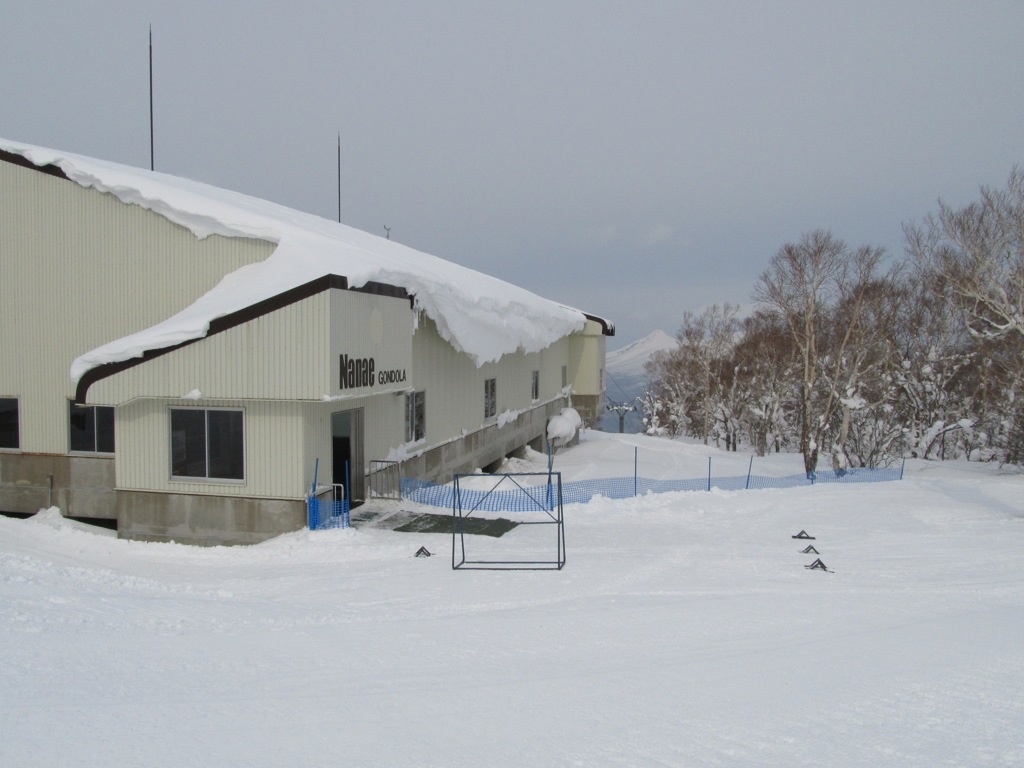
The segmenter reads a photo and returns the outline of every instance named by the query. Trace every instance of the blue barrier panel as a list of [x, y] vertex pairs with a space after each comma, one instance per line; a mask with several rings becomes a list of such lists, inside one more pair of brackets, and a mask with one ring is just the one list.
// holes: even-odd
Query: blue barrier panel
[[308, 526], [310, 530], [323, 530], [350, 527], [350, 510], [348, 501], [343, 499], [337, 501], [321, 499], [314, 497], [307, 497]]

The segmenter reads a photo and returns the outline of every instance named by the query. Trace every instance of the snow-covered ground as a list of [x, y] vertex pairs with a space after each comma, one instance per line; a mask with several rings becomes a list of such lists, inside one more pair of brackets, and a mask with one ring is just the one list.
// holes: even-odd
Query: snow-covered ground
[[[913, 462], [901, 482], [782, 490], [669, 494], [565, 508], [567, 564], [561, 572], [452, 571], [450, 536], [368, 528], [287, 535], [254, 547], [209, 549], [123, 541], [45, 512], [27, 520], [0, 518], [0, 764], [7, 766], [665, 766], [1003, 766], [1024, 765], [1024, 476], [994, 466]], [[581, 445], [555, 456], [564, 478], [630, 474], [637, 444], [642, 475], [700, 476], [706, 469], [707, 447], [587, 432]], [[780, 474], [799, 472], [799, 457], [772, 458]], [[523, 542], [520, 528], [486, 544], [513, 547]], [[805, 569], [818, 556], [832, 572]], [[717, 457], [743, 466], [746, 456]], [[437, 556], [412, 556], [423, 545]], [[792, 539], [804, 529], [814, 541]]]

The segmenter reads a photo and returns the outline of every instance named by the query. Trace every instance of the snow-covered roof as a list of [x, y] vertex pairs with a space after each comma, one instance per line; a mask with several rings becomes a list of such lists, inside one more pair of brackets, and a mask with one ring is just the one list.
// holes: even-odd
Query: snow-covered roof
[[79, 185], [115, 195], [122, 202], [146, 208], [190, 230], [198, 239], [213, 235], [264, 239], [278, 245], [267, 259], [227, 274], [217, 286], [177, 314], [156, 325], [94, 349], [74, 360], [70, 375], [76, 384], [86, 372], [103, 364], [120, 362], [205, 336], [212, 321], [329, 274], [344, 276], [353, 289], [374, 281], [403, 288], [414, 297], [414, 307], [434, 321], [441, 336], [480, 365], [517, 351], [537, 352], [571, 332], [582, 330], [588, 314], [543, 298], [520, 287], [351, 227], [260, 199], [178, 177], [0, 138], [0, 149], [21, 156], [37, 167], [53, 166]]

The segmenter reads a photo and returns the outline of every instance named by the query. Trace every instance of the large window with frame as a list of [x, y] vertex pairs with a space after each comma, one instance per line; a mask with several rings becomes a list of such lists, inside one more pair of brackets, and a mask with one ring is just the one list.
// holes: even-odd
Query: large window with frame
[[484, 418], [490, 418], [496, 415], [497, 400], [496, 395], [496, 378], [489, 378], [484, 381]]
[[170, 413], [171, 455], [171, 475], [176, 478], [244, 481], [244, 426], [243, 411], [236, 409], [203, 409], [171, 408]]
[[16, 450], [20, 448], [19, 414], [19, 403], [18, 398], [0, 397], [0, 449], [11, 449]]
[[425, 439], [425, 391], [416, 391], [406, 394], [406, 442], [413, 442]]
[[105, 406], [84, 406], [71, 402], [69, 417], [69, 444], [71, 452], [114, 453], [115, 449], [114, 426], [114, 408]]

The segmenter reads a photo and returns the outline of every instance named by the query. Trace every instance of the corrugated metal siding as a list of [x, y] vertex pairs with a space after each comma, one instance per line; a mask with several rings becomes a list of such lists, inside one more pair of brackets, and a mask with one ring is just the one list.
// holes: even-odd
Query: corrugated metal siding
[[[195, 389], [210, 398], [277, 399], [316, 399], [346, 396], [357, 397], [407, 389], [411, 357], [412, 314], [408, 300], [344, 290], [332, 290], [315, 295], [130, 368], [95, 383], [89, 391], [88, 402], [99, 404], [118, 404], [136, 397], [178, 397]], [[340, 388], [340, 355], [351, 359], [374, 360], [374, 377], [368, 385]]]
[[306, 428], [308, 410], [321, 406], [296, 402], [221, 400], [200, 403], [199, 408], [239, 408], [244, 411], [245, 478], [243, 482], [191, 482], [170, 479], [170, 408], [175, 407], [198, 407], [194, 402], [177, 400], [148, 399], [135, 401], [119, 409], [116, 473], [118, 488], [123, 489], [252, 497], [303, 498], [307, 487], [306, 457], [308, 452]]
[[[369, 395], [387, 391], [406, 390], [412, 361], [412, 341], [413, 313], [408, 300], [351, 291], [331, 291], [331, 358], [334, 369], [330, 394], [336, 396], [348, 394]], [[341, 387], [339, 358], [344, 354], [349, 359], [373, 359], [375, 376], [369, 386]], [[394, 372], [386, 381], [381, 381], [381, 373]]]
[[[214, 286], [225, 273], [267, 257], [276, 246], [264, 241], [213, 236], [199, 241], [188, 231], [143, 208], [123, 204], [114, 197], [38, 172], [0, 161], [0, 319], [0, 395], [16, 395], [20, 398], [23, 452], [66, 453], [68, 444], [67, 401], [74, 393], [68, 370], [73, 359], [85, 351], [156, 323], [172, 315]], [[14, 361], [32, 360], [31, 366], [14, 365]]]
[[332, 452], [331, 437], [331, 414], [358, 409], [363, 409], [364, 472], [370, 461], [385, 459], [390, 449], [399, 446], [404, 438], [404, 396], [391, 393], [375, 396], [331, 401], [309, 405], [305, 412], [305, 443], [304, 462], [308, 481], [311, 481], [314, 463], [319, 457], [321, 468], [321, 482], [328, 482], [324, 478], [329, 476]]
[[303, 443], [302, 466], [304, 474], [305, 489], [311, 486], [315, 464], [319, 460], [321, 467], [319, 483], [328, 483], [331, 463], [331, 424], [330, 417], [334, 404], [326, 402], [315, 404], [304, 404], [302, 409], [303, 419]]
[[605, 367], [606, 351], [606, 339], [599, 324], [588, 319], [583, 333], [574, 334], [570, 337], [570, 360], [569, 379], [575, 393], [585, 395], [596, 395], [604, 391], [603, 371]]
[[[331, 413], [364, 409], [364, 462], [385, 457], [389, 448], [399, 445], [404, 431], [404, 398], [390, 393], [376, 396], [333, 401], [309, 402], [219, 400], [195, 402], [176, 399], [150, 399], [136, 400], [119, 408], [116, 476], [119, 488], [171, 492], [280, 498], [301, 498], [309, 490], [316, 460], [320, 461], [320, 483], [330, 483], [332, 454]], [[187, 482], [170, 479], [170, 407], [239, 407], [245, 412], [245, 481], [241, 483]]]
[[334, 413], [359, 409], [363, 410], [364, 465], [361, 471], [366, 472], [370, 461], [386, 458], [389, 449], [400, 445], [401, 437], [395, 443], [396, 435], [404, 435], [404, 396], [392, 394], [383, 394], [369, 397], [355, 398], [303, 405], [304, 437], [303, 469], [307, 488], [311, 485], [315, 461], [320, 461], [319, 483], [330, 483], [332, 456], [331, 417]]
[[474, 431], [496, 419], [484, 419], [484, 380], [497, 378], [497, 413], [522, 410], [531, 407], [532, 371], [540, 370], [540, 386], [539, 401], [551, 400], [561, 392], [561, 368], [568, 363], [568, 338], [564, 338], [538, 353], [507, 355], [497, 362], [477, 367], [467, 355], [458, 352], [439, 336], [434, 322], [422, 317], [413, 340], [414, 388], [426, 390], [426, 446], [432, 446], [468, 431]]
[[388, 394], [364, 399], [362, 406], [364, 410], [364, 428], [365, 444], [364, 457], [367, 463], [374, 460], [386, 460], [390, 450], [403, 444], [405, 433], [405, 394]]
[[330, 358], [329, 293], [324, 292], [145, 362], [98, 381], [89, 388], [89, 403], [117, 405], [137, 397], [178, 397], [197, 389], [204, 399], [320, 399], [331, 391], [333, 367]]

